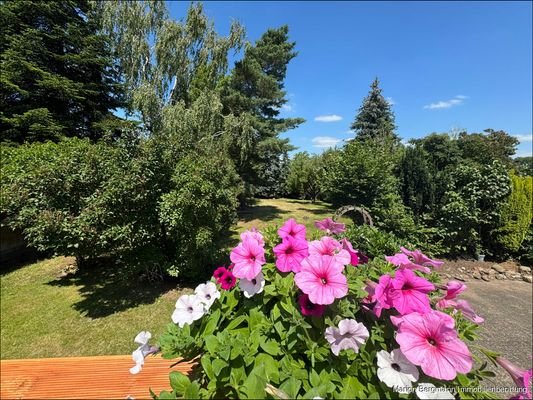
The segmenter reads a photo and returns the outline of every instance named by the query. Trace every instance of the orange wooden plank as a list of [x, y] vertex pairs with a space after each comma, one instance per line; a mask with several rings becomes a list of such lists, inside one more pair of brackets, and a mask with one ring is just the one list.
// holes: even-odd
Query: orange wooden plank
[[170, 371], [174, 370], [189, 373], [192, 365], [188, 363], [181, 363], [169, 369], [177, 360], [165, 360], [158, 356], [151, 356], [147, 357], [142, 371], [136, 375], [131, 375], [128, 369], [134, 365], [130, 355], [124, 356], [77, 357], [38, 359], [0, 360], [0, 399], [7, 399], [125, 399], [130, 396], [136, 399], [150, 398], [149, 387], [157, 394], [162, 390], [170, 390], [168, 376]]

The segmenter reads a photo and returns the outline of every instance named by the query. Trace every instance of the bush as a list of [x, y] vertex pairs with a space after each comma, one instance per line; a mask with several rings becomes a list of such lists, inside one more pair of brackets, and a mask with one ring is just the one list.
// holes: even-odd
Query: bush
[[397, 192], [398, 183], [393, 174], [394, 163], [384, 150], [371, 142], [362, 142], [353, 140], [347, 144], [343, 150], [330, 154], [325, 163], [326, 176], [325, 183], [327, 194], [327, 198], [336, 207], [347, 205], [363, 206], [368, 209], [375, 207], [382, 197]]
[[56, 143], [33, 144], [10, 148], [3, 146], [1, 211], [11, 226], [22, 230], [29, 244], [40, 250], [48, 250], [60, 255], [75, 255], [80, 262], [105, 255], [125, 261], [130, 266], [156, 266], [166, 268], [171, 275], [202, 276], [206, 265], [212, 262], [230, 225], [234, 222], [238, 185], [232, 165], [225, 158], [217, 156], [187, 156], [171, 161], [162, 156], [160, 144], [151, 140], [119, 142], [112, 146], [103, 143], [93, 144], [81, 139], [69, 139]]
[[325, 176], [324, 165], [324, 157], [321, 155], [310, 155], [306, 152], [301, 152], [296, 154], [289, 164], [289, 171], [286, 182], [287, 190], [290, 196], [294, 198], [305, 199], [316, 201], [322, 193], [323, 189]]
[[502, 209], [504, 203], [510, 192], [510, 178], [505, 168], [499, 161], [494, 161], [491, 165], [479, 166], [472, 164], [459, 164], [451, 174], [450, 181], [444, 199], [444, 203], [439, 213], [439, 225], [443, 238], [444, 243], [453, 255], [468, 254], [493, 254], [495, 245], [495, 230], [499, 227]]
[[133, 168], [131, 155], [123, 148], [91, 143], [87, 140], [75, 139], [66, 139], [58, 143], [39, 143], [10, 148], [2, 147], [2, 214], [8, 218], [8, 222], [12, 227], [22, 229], [29, 244], [42, 251], [48, 250], [61, 255], [76, 255], [79, 260], [117, 251], [133, 245], [137, 240], [136, 235], [142, 237], [143, 224], [138, 222], [147, 209], [147, 204], [138, 198], [138, 190], [142, 183], [135, 171], [144, 173], [141, 168]]
[[529, 176], [518, 176], [513, 173], [510, 175], [511, 181], [511, 193], [506, 202], [502, 208], [502, 227], [497, 230], [497, 242], [501, 247], [501, 253], [516, 253], [519, 249], [526, 236], [532, 220], [533, 212], [533, 177]]
[[380, 230], [378, 228], [367, 225], [349, 225], [346, 232], [346, 236], [356, 249], [358, 249], [370, 258], [380, 257], [384, 254], [394, 254], [399, 248], [402, 241], [392, 233]]
[[170, 274], [174, 276], [183, 275], [187, 277], [205, 277], [209, 265], [216, 261], [219, 249], [228, 234], [229, 229], [236, 219], [237, 198], [240, 180], [229, 160], [218, 155], [190, 155], [178, 162], [172, 177], [172, 190], [162, 196], [159, 205], [159, 219], [164, 228], [166, 241], [170, 243], [173, 250], [173, 264], [168, 270]]

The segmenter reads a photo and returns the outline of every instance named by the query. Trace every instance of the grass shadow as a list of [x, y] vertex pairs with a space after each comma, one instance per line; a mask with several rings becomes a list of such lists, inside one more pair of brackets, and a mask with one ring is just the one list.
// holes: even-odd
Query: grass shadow
[[238, 212], [239, 220], [247, 222], [257, 219], [265, 222], [274, 220], [278, 218], [281, 218], [282, 214], [287, 214], [288, 212], [277, 207], [268, 205], [256, 205], [258, 206], [247, 207], [243, 209]]
[[162, 281], [151, 282], [141, 279], [141, 274], [122, 270], [127, 267], [117, 265], [107, 259], [104, 263], [101, 259], [97, 264], [83, 267], [76, 271], [48, 282], [52, 286], [78, 286], [82, 299], [71, 306], [83, 316], [95, 319], [100, 318], [144, 304], [150, 304], [157, 300], [161, 295], [176, 287], [176, 282]]
[[0, 256], [0, 276], [2, 276], [21, 268], [47, 258], [51, 255], [45, 253], [41, 253], [36, 250], [31, 248], [27, 248], [22, 252], [7, 257], [5, 256]]

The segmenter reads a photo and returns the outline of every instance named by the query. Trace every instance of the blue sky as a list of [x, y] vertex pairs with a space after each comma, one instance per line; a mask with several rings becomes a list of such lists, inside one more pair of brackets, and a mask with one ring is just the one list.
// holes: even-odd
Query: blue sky
[[[532, 2], [271, 2], [240, 2], [204, 2], [205, 11], [212, 18], [219, 33], [226, 34], [233, 18], [245, 26], [248, 40], [255, 42], [267, 28], [287, 24], [299, 55], [290, 63], [285, 86], [290, 101], [281, 115], [306, 118], [307, 122], [283, 135], [301, 150], [317, 153], [329, 145], [338, 144], [353, 136], [348, 130], [373, 78], [379, 77], [384, 94], [393, 104], [399, 135], [404, 139], [421, 137], [433, 132], [449, 132], [454, 129], [465, 129], [469, 132], [480, 132], [486, 128], [501, 129], [521, 139], [517, 155], [532, 155]], [[184, 18], [189, 2], [168, 2], [171, 16], [176, 19]]]

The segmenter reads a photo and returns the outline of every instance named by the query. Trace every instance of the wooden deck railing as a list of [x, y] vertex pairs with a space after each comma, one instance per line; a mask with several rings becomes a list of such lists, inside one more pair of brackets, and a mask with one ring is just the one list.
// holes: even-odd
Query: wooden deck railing
[[131, 375], [128, 369], [134, 365], [130, 355], [121, 356], [74, 357], [64, 358], [5, 360], [0, 361], [0, 399], [125, 399], [129, 397], [137, 399], [150, 399], [149, 387], [157, 394], [162, 390], [170, 390], [168, 374], [172, 370], [188, 373], [191, 369], [191, 365], [187, 363], [181, 363], [169, 368], [176, 360], [165, 360], [158, 356], [150, 356], [146, 358], [143, 370], [137, 375]]

